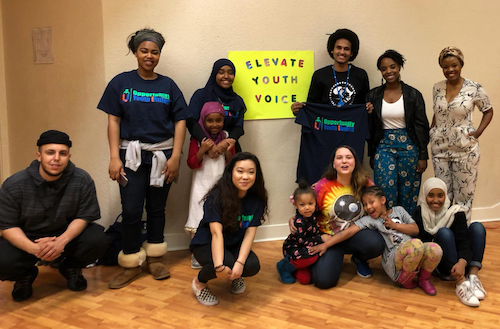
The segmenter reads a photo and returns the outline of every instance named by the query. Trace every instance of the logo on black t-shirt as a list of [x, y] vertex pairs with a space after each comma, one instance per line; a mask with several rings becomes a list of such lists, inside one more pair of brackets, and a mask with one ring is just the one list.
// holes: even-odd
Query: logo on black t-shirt
[[123, 91], [122, 96], [122, 100], [124, 103], [135, 102], [154, 103], [158, 103], [169, 104], [171, 100], [170, 99], [170, 95], [166, 93], [161, 93], [141, 92], [136, 90], [132, 88], [128, 88]]
[[240, 228], [248, 228], [251, 221], [252, 221], [253, 217], [253, 215], [242, 215], [238, 217], [238, 221], [240, 222]]
[[[340, 100], [339, 93], [342, 95], [342, 99], [344, 104], [353, 104], [354, 100], [356, 96], [356, 91], [353, 85], [349, 83], [346, 89], [346, 83], [345, 81], [341, 81], [336, 84], [333, 85], [329, 92], [329, 98], [332, 105], [336, 106]], [[344, 93], [344, 89], [345, 87], [345, 91]]]
[[239, 112], [233, 112], [230, 110], [230, 106], [224, 105], [225, 116], [228, 117], [238, 118], [238, 116]]
[[315, 121], [314, 124], [314, 129], [318, 131], [335, 131], [350, 132], [354, 132], [355, 122], [353, 121], [347, 121], [327, 119], [323, 117], [318, 116]]

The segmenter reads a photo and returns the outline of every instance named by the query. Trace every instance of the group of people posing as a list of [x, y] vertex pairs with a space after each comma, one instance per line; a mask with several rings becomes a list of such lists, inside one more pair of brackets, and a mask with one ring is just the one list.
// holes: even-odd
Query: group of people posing
[[[297, 176], [300, 185], [292, 199], [297, 211], [296, 216], [290, 219], [291, 235], [284, 241], [283, 250], [284, 258], [276, 264], [281, 281], [287, 283], [299, 282], [305, 284], [312, 282], [319, 288], [334, 287], [339, 280], [344, 254], [352, 254], [351, 262], [356, 265], [358, 275], [365, 278], [373, 276], [367, 261], [382, 254], [382, 264], [389, 277], [406, 288], [415, 288], [418, 284], [428, 295], [436, 295], [436, 290], [429, 280], [432, 272], [444, 280], [456, 280], [456, 293], [461, 302], [469, 306], [477, 306], [486, 293], [477, 275], [483, 258], [486, 232], [482, 223], [471, 223], [471, 210], [477, 178], [479, 155], [478, 139], [492, 119], [493, 110], [485, 91], [479, 84], [461, 76], [464, 59], [463, 53], [456, 47], [445, 47], [439, 55], [438, 60], [446, 80], [434, 84], [433, 101], [434, 114], [430, 129], [425, 110], [425, 102], [419, 91], [401, 81], [400, 73], [406, 59], [395, 50], [387, 50], [377, 59], [377, 67], [382, 75], [382, 86], [369, 90], [367, 72], [349, 63], [358, 55], [359, 39], [355, 33], [347, 29], [339, 29], [329, 37], [327, 49], [334, 63], [316, 71], [312, 78], [307, 103], [295, 102], [290, 108], [302, 123], [301, 111], [308, 111], [311, 103], [329, 104], [331, 112], [352, 111], [352, 104], [362, 104], [367, 111], [369, 128], [368, 153], [374, 173], [374, 184], [362, 169], [354, 148], [347, 145], [333, 146], [344, 141], [318, 145], [316, 152], [325, 151], [332, 154], [331, 159], [318, 162], [318, 158], [302, 157], [302, 146], [312, 139], [310, 130], [303, 129]], [[429, 142], [436, 177], [426, 181], [419, 196], [422, 173], [427, 169]], [[472, 124], [472, 114], [476, 106], [484, 114], [477, 130]], [[367, 215], [363, 217], [363, 208]]]
[[487, 293], [478, 277], [484, 253], [486, 236], [485, 226], [477, 222], [468, 225], [464, 208], [459, 205], [451, 205], [446, 184], [441, 179], [433, 177], [425, 182], [417, 206], [411, 215], [401, 205], [389, 206], [387, 197], [383, 189], [372, 182], [362, 168], [355, 151], [345, 144], [333, 152], [330, 164], [320, 180], [311, 187], [303, 180], [292, 196], [297, 215], [290, 219], [291, 233], [283, 244], [283, 259], [276, 263], [281, 282], [288, 284], [298, 281], [302, 284], [314, 283], [318, 288], [330, 288], [336, 285], [340, 277], [345, 254], [352, 254], [351, 261], [357, 268], [357, 274], [364, 278], [370, 278], [372, 273], [368, 260], [382, 255], [382, 266], [389, 277], [409, 290], [419, 286], [427, 295], [436, 295], [437, 291], [430, 280], [432, 273], [446, 281], [456, 281], [456, 293], [461, 302], [469, 306], [478, 306]]
[[[277, 264], [282, 282], [314, 283], [319, 288], [332, 288], [339, 280], [344, 254], [349, 252], [360, 276], [372, 276], [367, 260], [383, 254], [383, 266], [392, 279], [410, 289], [418, 285], [428, 294], [437, 293], [428, 279], [436, 267], [442, 278], [457, 279], [457, 294], [466, 305], [477, 306], [486, 293], [477, 277], [486, 243], [484, 227], [478, 223], [470, 224], [470, 215], [479, 158], [477, 139], [491, 120], [493, 112], [485, 92], [479, 84], [461, 77], [463, 54], [455, 47], [445, 48], [438, 58], [447, 79], [434, 86], [434, 117], [430, 134], [422, 94], [399, 80], [404, 56], [390, 49], [379, 58], [377, 65], [386, 83], [370, 91], [366, 72], [350, 63], [358, 53], [359, 41], [355, 32], [341, 28], [329, 37], [327, 48], [335, 63], [314, 72], [307, 102], [292, 104], [292, 112], [307, 111], [307, 103], [328, 104], [332, 111], [349, 109], [352, 104], [362, 104], [368, 116], [370, 132], [369, 153], [373, 165], [375, 186], [361, 167], [355, 150], [346, 144], [331, 150], [318, 149], [327, 158], [318, 164], [299, 157], [298, 182], [302, 172], [308, 172], [308, 183], [302, 182], [292, 198], [298, 214], [291, 220], [291, 234], [284, 244], [285, 258]], [[165, 207], [171, 184], [178, 176], [181, 152], [187, 127], [191, 135], [187, 162], [193, 173], [188, 219], [185, 228], [191, 238], [191, 267], [201, 269], [190, 285], [198, 301], [205, 305], [214, 305], [219, 302], [206, 283], [216, 278], [230, 281], [232, 294], [240, 294], [246, 289], [243, 277], [255, 275], [260, 269], [258, 257], [251, 249], [257, 228], [268, 214], [268, 199], [260, 163], [255, 155], [241, 150], [238, 140], [243, 134], [244, 100], [231, 89], [237, 69], [227, 58], [216, 61], [206, 85], [194, 93], [188, 107], [181, 91], [172, 79], [155, 72], [165, 41], [161, 34], [151, 29], [142, 29], [129, 36], [128, 47], [137, 58], [138, 68], [118, 75], [110, 81], [98, 105], [108, 116], [108, 134], [110, 154], [109, 177], [119, 183], [122, 207], [122, 249], [118, 255], [120, 270], [109, 282], [110, 289], [123, 288], [142, 275], [144, 262], [154, 279], [161, 280], [171, 276], [162, 259], [168, 250], [164, 239]], [[69, 162], [71, 142], [65, 133], [53, 130], [43, 133], [38, 141], [37, 159], [26, 169], [7, 179], [0, 189], [0, 279], [15, 281], [12, 297], [17, 301], [27, 300], [32, 294], [32, 284], [38, 273], [36, 261], [58, 262], [59, 270], [66, 279], [68, 288], [76, 291], [85, 289], [87, 284], [80, 269], [101, 256], [106, 250], [107, 242], [102, 227], [92, 222], [100, 218], [94, 184], [89, 175]], [[416, 208], [422, 172], [427, 168], [429, 134], [437, 181], [425, 184], [420, 206]], [[471, 117], [475, 105], [484, 113], [478, 130], [472, 126]], [[147, 240], [141, 240], [143, 208], [147, 211]], [[418, 271], [418, 283], [412, 282]], [[363, 217], [363, 208], [370, 216]]]

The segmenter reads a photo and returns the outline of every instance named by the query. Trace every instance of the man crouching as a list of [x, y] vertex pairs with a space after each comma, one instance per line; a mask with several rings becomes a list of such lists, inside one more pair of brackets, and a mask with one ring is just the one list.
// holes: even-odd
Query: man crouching
[[38, 148], [37, 157], [28, 167], [7, 178], [0, 188], [0, 252], [0, 280], [16, 281], [11, 295], [16, 302], [27, 300], [33, 293], [32, 284], [38, 273], [38, 268], [34, 265], [40, 260], [52, 262], [60, 257], [59, 272], [66, 278], [68, 289], [75, 291], [86, 290], [87, 284], [81, 269], [103, 255], [107, 247], [108, 240], [103, 231], [103, 227], [92, 222], [100, 218], [100, 212], [94, 182], [87, 172], [75, 166], [70, 160], [70, 148], [72, 144], [67, 134], [53, 129], [41, 134], [37, 144]]

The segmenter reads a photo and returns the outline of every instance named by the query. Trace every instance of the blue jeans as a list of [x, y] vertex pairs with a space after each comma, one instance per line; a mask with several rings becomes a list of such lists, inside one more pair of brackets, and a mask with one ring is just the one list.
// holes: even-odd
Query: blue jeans
[[344, 254], [352, 254], [358, 259], [366, 261], [366, 260], [380, 256], [383, 252], [385, 248], [385, 241], [377, 230], [365, 229], [357, 233], [349, 239], [343, 242], [328, 248], [324, 254], [318, 258], [317, 262], [311, 266], [311, 273], [312, 281], [319, 289], [327, 289], [336, 286], [340, 277], [344, 258]]
[[[439, 272], [443, 275], [450, 275], [450, 270], [459, 260], [454, 233], [448, 228], [443, 227], [435, 234], [434, 241], [440, 245], [443, 251], [442, 259], [438, 267]], [[474, 222], [468, 227], [470, 249], [472, 250], [472, 259], [468, 266], [476, 266], [481, 270], [485, 246], [486, 235], [486, 231], [483, 225], [478, 222]]]

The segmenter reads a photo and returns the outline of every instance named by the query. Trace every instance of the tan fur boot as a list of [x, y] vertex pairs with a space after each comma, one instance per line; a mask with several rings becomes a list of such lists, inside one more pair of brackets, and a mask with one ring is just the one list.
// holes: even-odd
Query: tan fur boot
[[132, 254], [125, 254], [121, 250], [118, 256], [118, 263], [122, 268], [120, 272], [108, 283], [108, 288], [113, 289], [119, 289], [125, 287], [139, 277], [142, 272], [141, 266], [146, 258], [146, 252], [142, 247], [139, 252]]
[[166, 279], [170, 277], [170, 273], [162, 262], [162, 257], [166, 254], [167, 250], [167, 242], [151, 244], [146, 241], [143, 243], [143, 247], [146, 252], [147, 256], [146, 261], [147, 259], [148, 268], [153, 278], [157, 280], [161, 280]]

